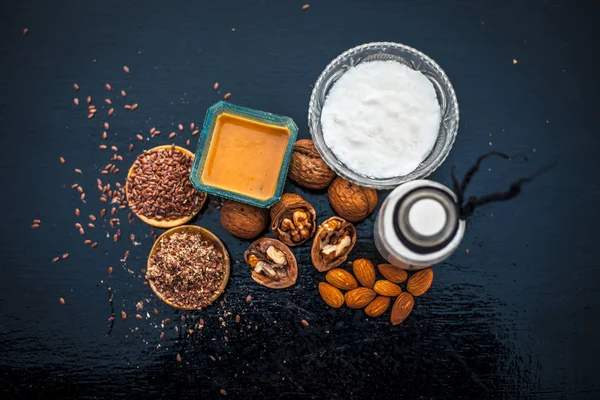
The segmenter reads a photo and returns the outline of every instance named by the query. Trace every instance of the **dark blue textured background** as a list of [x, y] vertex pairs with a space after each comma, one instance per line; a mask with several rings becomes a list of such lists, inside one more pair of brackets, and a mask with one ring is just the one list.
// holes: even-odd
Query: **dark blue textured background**
[[[118, 397], [170, 398], [175, 397], [218, 398], [223, 387], [231, 398], [415, 398], [419, 399], [470, 398], [594, 399], [599, 397], [599, 249], [591, 227], [599, 223], [598, 99], [597, 4], [578, 1], [392, 1], [338, 0], [316, 1], [303, 13], [301, 1], [210, 1], [3, 1], [0, 6], [0, 131], [4, 145], [1, 160], [3, 222], [0, 226], [0, 390], [9, 398], [51, 396], [93, 398]], [[311, 85], [329, 61], [348, 48], [371, 41], [394, 41], [413, 46], [437, 60], [453, 82], [459, 100], [461, 122], [454, 150], [432, 178], [448, 185], [451, 165], [463, 172], [479, 154], [492, 150], [526, 154], [530, 163], [490, 161], [473, 182], [472, 195], [505, 188], [511, 180], [555, 159], [560, 162], [553, 171], [527, 186], [519, 199], [479, 210], [469, 223], [467, 235], [459, 251], [436, 268], [433, 288], [418, 301], [408, 321], [393, 328], [386, 317], [368, 321], [362, 311], [331, 310], [319, 299], [316, 286], [324, 277], [310, 266], [308, 245], [295, 251], [301, 267], [298, 284], [288, 291], [272, 291], [254, 284], [245, 265], [234, 265], [224, 303], [180, 321], [181, 314], [160, 303], [140, 279], [152, 241], [149, 228], [138, 221], [130, 226], [121, 212], [123, 239], [113, 244], [102, 221], [85, 236], [100, 242], [97, 249], [88, 248], [75, 228], [74, 208], [98, 215], [101, 208], [94, 182], [110, 154], [97, 149], [106, 113], [104, 82], [112, 83], [115, 108], [108, 145], [117, 145], [125, 157], [118, 180], [142, 149], [171, 142], [166, 137], [180, 121], [187, 127], [174, 141], [181, 145], [190, 137], [188, 123], [202, 124], [206, 108], [230, 92], [234, 103], [290, 116], [298, 123], [301, 137], [308, 137], [306, 118]], [[195, 223], [208, 227], [225, 241], [234, 260], [240, 260], [248, 242], [237, 241], [221, 229], [213, 203]], [[357, 226], [360, 238], [351, 256], [378, 259], [371, 238], [374, 215]], [[325, 196], [288, 184], [287, 190], [302, 194], [317, 207], [319, 221], [333, 214]], [[108, 329], [108, 285], [115, 291], [115, 312], [126, 311], [130, 317]], [[181, 333], [191, 318], [205, 318], [206, 328], [191, 335]], [[124, 87], [130, 103], [140, 103], [140, 109], [126, 113], [116, 93]], [[92, 94], [99, 111], [95, 119], [87, 121], [84, 98]], [[140, 144], [134, 135], [156, 126], [162, 136]], [[84, 186], [89, 200], [84, 206], [70, 186], [74, 181]], [[136, 302], [147, 299], [142, 321], [134, 318]], [[69, 251], [68, 259], [52, 265], [52, 257]], [[35, 217], [44, 221], [37, 232], [29, 227]], [[127, 237], [133, 232], [142, 244], [134, 247]], [[118, 261], [129, 248], [132, 254], [126, 264]], [[156, 327], [166, 316], [179, 322]], [[215, 80], [221, 83], [220, 94], [211, 90]], [[72, 104], [74, 94], [83, 102], [78, 108]], [[133, 154], [125, 151], [130, 142], [137, 146]], [[121, 71], [124, 63], [132, 69], [128, 76]], [[241, 315], [241, 326], [234, 323], [235, 314]], [[151, 315], [155, 305], [162, 315]], [[75, 94], [72, 82], [82, 86]]]

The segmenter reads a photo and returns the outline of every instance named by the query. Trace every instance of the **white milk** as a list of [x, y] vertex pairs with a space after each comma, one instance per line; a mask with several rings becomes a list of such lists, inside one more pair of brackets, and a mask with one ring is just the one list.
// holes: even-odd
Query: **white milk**
[[437, 138], [441, 119], [441, 112], [432, 83], [422, 74], [396, 61], [374, 61], [360, 64], [350, 69], [333, 85], [326, 99], [321, 116], [322, 129], [325, 142], [340, 161], [355, 172], [374, 178], [387, 178], [405, 175], [415, 170], [431, 151]]

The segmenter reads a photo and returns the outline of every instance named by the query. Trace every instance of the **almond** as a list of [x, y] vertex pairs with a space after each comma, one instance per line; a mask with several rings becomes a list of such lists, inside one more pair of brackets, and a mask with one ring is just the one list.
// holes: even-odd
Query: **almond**
[[396, 297], [402, 292], [401, 287], [387, 280], [378, 280], [374, 285], [373, 290], [378, 294], [384, 296]]
[[341, 291], [333, 286], [329, 284], [324, 282], [319, 282], [319, 292], [324, 301], [332, 308], [339, 308], [343, 305], [344, 301], [344, 297]]
[[386, 311], [389, 306], [391, 300], [390, 297], [384, 296], [378, 296], [369, 304], [365, 307], [364, 312], [370, 317], [378, 317]]
[[346, 292], [345, 296], [345, 300], [347, 307], [355, 309], [362, 308], [366, 306], [376, 297], [376, 293], [371, 289], [363, 287], [360, 287]]
[[414, 274], [408, 279], [407, 286], [407, 290], [415, 297], [423, 295], [430, 287], [432, 283], [433, 277], [433, 272], [431, 268], [428, 268], [423, 270], [419, 271]]
[[369, 260], [363, 259], [358, 259], [353, 262], [353, 270], [354, 274], [359, 282], [364, 286], [368, 288], [372, 288], [375, 282], [375, 270], [373, 264]]
[[[395, 266], [391, 264], [379, 264], [378, 269], [382, 276], [388, 280], [394, 283], [403, 283], [407, 280], [408, 276], [408, 272], [400, 267]], [[407, 263], [406, 265], [407, 269], [409, 266]]]
[[412, 295], [406, 292], [399, 294], [392, 307], [390, 320], [393, 325], [399, 324], [405, 320], [411, 312], [413, 308], [414, 304], [414, 299]]
[[330, 284], [339, 289], [345, 290], [349, 290], [357, 288], [358, 284], [354, 276], [347, 271], [340, 268], [335, 268], [327, 272], [326, 279]]

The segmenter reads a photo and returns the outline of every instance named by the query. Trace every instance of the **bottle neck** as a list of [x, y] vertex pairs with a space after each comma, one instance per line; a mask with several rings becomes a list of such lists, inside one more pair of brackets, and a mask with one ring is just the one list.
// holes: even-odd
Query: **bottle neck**
[[422, 254], [434, 253], [442, 249], [450, 243], [455, 236], [459, 227], [458, 212], [458, 207], [452, 196], [444, 190], [431, 186], [420, 186], [408, 192], [398, 200], [394, 207], [393, 220], [394, 232], [402, 244], [415, 253]]

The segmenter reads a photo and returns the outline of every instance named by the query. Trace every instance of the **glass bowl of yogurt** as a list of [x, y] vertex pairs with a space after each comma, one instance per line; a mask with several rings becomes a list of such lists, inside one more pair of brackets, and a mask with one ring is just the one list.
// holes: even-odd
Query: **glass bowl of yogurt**
[[308, 117], [309, 129], [316, 147], [327, 164], [340, 176], [358, 185], [379, 189], [391, 189], [403, 183], [428, 176], [440, 166], [447, 156], [455, 140], [459, 122], [458, 104], [454, 90], [446, 74], [435, 61], [417, 50], [402, 44], [390, 42], [376, 42], [361, 45], [346, 51], [333, 60], [320, 75], [314, 87], [310, 100]]

